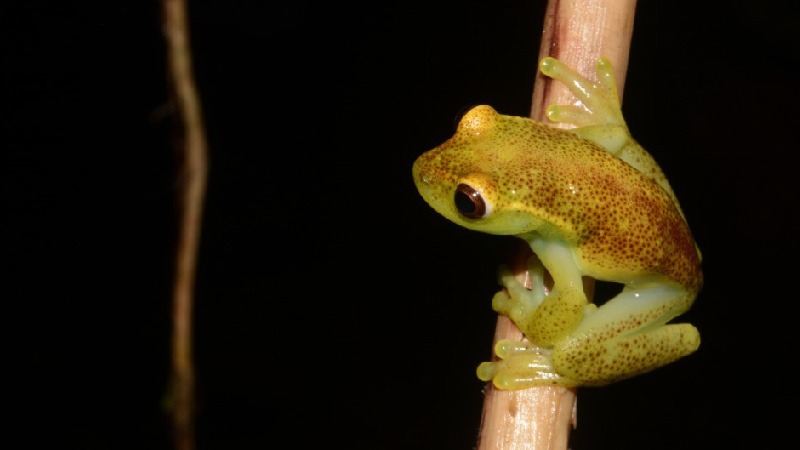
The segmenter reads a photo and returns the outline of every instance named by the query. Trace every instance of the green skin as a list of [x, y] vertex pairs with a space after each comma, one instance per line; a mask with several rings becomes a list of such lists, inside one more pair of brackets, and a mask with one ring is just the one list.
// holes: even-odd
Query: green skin
[[[556, 129], [526, 118], [506, 116], [485, 105], [475, 107], [462, 118], [452, 139], [418, 157], [412, 172], [418, 190], [427, 203], [446, 218], [463, 227], [491, 234], [516, 236], [526, 241], [536, 256], [528, 262], [533, 288], [525, 289], [505, 267], [500, 270], [500, 282], [504, 289], [493, 296], [493, 309], [514, 321], [529, 342], [500, 341], [494, 348], [499, 360], [480, 364], [477, 376], [501, 389], [522, 389], [538, 385], [589, 386], [607, 384], [655, 369], [694, 352], [700, 344], [699, 332], [692, 325], [667, 323], [690, 307], [702, 285], [701, 258], [678, 202], [662, 170], [650, 155], [632, 138], [623, 118], [610, 63], [602, 57], [596, 65], [598, 82], [590, 81], [552, 58], [545, 58], [539, 66], [544, 74], [568, 86], [585, 107], [552, 104], [546, 112], [549, 120], [577, 125], [571, 130]], [[582, 276], [624, 284], [623, 292], [599, 307], [589, 302], [583, 290]], [[545, 269], [555, 282], [549, 293], [544, 284]]]

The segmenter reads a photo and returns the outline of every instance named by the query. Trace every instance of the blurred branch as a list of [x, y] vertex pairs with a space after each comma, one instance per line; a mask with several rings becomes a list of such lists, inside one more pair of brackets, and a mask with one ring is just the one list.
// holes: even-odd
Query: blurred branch
[[192, 326], [194, 285], [207, 172], [207, 147], [198, 95], [193, 76], [189, 37], [186, 0], [162, 0], [163, 12], [163, 28], [166, 44], [171, 99], [176, 115], [176, 141], [179, 158], [178, 188], [179, 230], [176, 252], [173, 299], [172, 376], [173, 414], [172, 418], [175, 449], [188, 450], [194, 449], [194, 392], [195, 378], [192, 351]]

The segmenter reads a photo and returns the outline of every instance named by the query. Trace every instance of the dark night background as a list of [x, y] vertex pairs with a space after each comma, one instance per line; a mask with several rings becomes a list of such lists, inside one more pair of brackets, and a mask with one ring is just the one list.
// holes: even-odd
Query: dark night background
[[[507, 114], [528, 115], [545, 1], [439, 1], [434, 5], [237, 1], [191, 1], [193, 45], [209, 140], [211, 166], [197, 290], [196, 357], [199, 384], [198, 449], [270, 448], [281, 438], [324, 441], [347, 448], [408, 449], [469, 449], [475, 444], [483, 397], [473, 369], [488, 357], [496, 317], [490, 306], [497, 265], [507, 260], [512, 241], [461, 229], [435, 214], [416, 193], [409, 170], [415, 157], [451, 136], [460, 113], [484, 102]], [[169, 449], [167, 422], [159, 407], [169, 379], [170, 283], [174, 230], [175, 155], [170, 144], [163, 47], [157, 2], [51, 2], [8, 1], [0, 9], [2, 57], [0, 112], [2, 249], [9, 266], [4, 273], [4, 391], [5, 439], [22, 438], [13, 448], [38, 448], [54, 440], [61, 449]], [[673, 184], [704, 255], [706, 286], [684, 320], [696, 324], [705, 340], [696, 354], [650, 374], [604, 388], [579, 390], [578, 426], [570, 440], [574, 449], [697, 449], [731, 444], [780, 449], [795, 429], [791, 406], [797, 393], [795, 256], [798, 252], [797, 166], [798, 78], [793, 69], [800, 55], [798, 3], [758, 2], [641, 2], [638, 6], [623, 110], [634, 135], [659, 161]]]

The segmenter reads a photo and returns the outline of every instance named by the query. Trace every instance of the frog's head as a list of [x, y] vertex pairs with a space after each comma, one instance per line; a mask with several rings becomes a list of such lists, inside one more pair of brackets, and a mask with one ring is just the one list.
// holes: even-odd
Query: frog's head
[[523, 198], [530, 189], [519, 183], [527, 178], [517, 170], [524, 157], [521, 145], [530, 133], [530, 120], [501, 115], [489, 106], [482, 105], [473, 108], [463, 116], [453, 137], [441, 145], [421, 155], [413, 164], [413, 177], [418, 190], [427, 203], [435, 210], [453, 222], [466, 228], [493, 234], [518, 235], [538, 229], [541, 225], [540, 215], [531, 211], [530, 205], [526, 205]]

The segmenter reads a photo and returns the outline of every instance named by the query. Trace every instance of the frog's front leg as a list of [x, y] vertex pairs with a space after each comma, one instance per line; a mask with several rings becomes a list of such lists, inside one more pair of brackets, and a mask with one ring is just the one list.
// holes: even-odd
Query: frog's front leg
[[582, 385], [604, 385], [656, 369], [691, 353], [699, 347], [700, 339], [697, 329], [689, 323], [666, 324], [670, 320], [688, 309], [695, 296], [681, 287], [652, 282], [648, 285], [640, 285], [635, 288], [628, 286], [618, 295], [586, 316], [573, 332], [554, 346], [551, 361], [556, 372], [567, 379], [576, 380]]
[[531, 288], [526, 288], [522, 283], [518, 281], [515, 274], [511, 272], [507, 266], [501, 266], [499, 270], [499, 283], [505, 288], [494, 295], [492, 301], [492, 306], [495, 311], [502, 315], [509, 317], [515, 324], [520, 323], [532, 315], [542, 302], [548, 293], [545, 283], [545, 270], [539, 258], [534, 254], [527, 261], [527, 273], [530, 280]]
[[[543, 384], [576, 385], [575, 381], [561, 375], [552, 365], [550, 347], [570, 334], [580, 321], [584, 314], [594, 310], [594, 306], [587, 303], [583, 288], [582, 279], [570, 247], [565, 243], [533, 238], [529, 243], [539, 259], [532, 258], [528, 269], [532, 279], [532, 290], [527, 290], [506, 270], [501, 273], [501, 282], [506, 289], [497, 293], [493, 300], [493, 307], [498, 313], [508, 316], [526, 336], [530, 343], [504, 340], [497, 343], [494, 349], [499, 361], [482, 363], [477, 370], [478, 377], [484, 381], [492, 380], [495, 386], [501, 389], [521, 389]], [[548, 270], [553, 279], [554, 286], [549, 295], [544, 285], [544, 267]]]
[[[551, 383], [557, 382], [561, 379], [552, 367], [550, 360], [550, 351], [526, 342], [510, 340], [501, 340], [493, 347], [498, 360], [493, 362], [484, 362], [477, 369], [478, 378], [484, 381], [493, 381], [494, 385], [500, 389], [520, 389], [546, 382]], [[492, 300], [493, 309], [500, 314], [508, 317], [516, 324], [523, 323], [533, 314], [548, 294], [548, 290], [545, 284], [545, 269], [538, 257], [534, 253], [527, 262], [527, 272], [530, 280], [531, 288], [526, 288], [507, 267], [501, 266], [499, 276], [500, 284], [505, 288], [496, 294]]]

